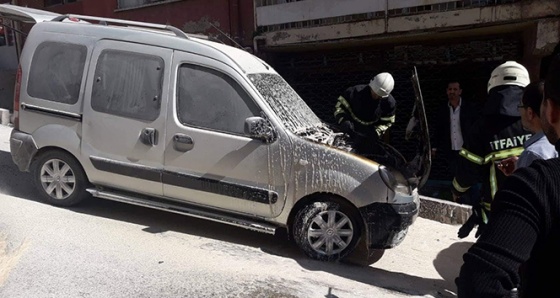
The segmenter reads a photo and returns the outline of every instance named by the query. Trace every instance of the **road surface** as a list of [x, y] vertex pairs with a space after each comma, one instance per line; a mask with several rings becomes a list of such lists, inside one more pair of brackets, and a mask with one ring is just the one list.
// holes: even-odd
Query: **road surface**
[[382, 259], [368, 267], [345, 263], [327, 263], [310, 260], [282, 236], [272, 236], [199, 219], [103, 200], [93, 199], [78, 207], [67, 209], [50, 206], [39, 201], [28, 174], [19, 172], [13, 163], [9, 151], [9, 127], [0, 125], [0, 297], [128, 297], [328, 297], [455, 297], [454, 279], [462, 262], [461, 257], [475, 239], [471, 236], [463, 240], [456, 237], [458, 226], [447, 225], [419, 217], [400, 246], [386, 251]]

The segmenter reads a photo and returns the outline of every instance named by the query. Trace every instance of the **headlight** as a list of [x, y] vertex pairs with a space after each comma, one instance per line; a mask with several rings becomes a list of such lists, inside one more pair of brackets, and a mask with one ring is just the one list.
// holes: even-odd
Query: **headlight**
[[378, 171], [382, 180], [386, 185], [386, 186], [394, 192], [399, 193], [403, 193], [409, 195], [411, 194], [411, 190], [409, 185], [407, 184], [405, 180], [401, 182], [399, 182], [393, 173], [388, 169], [384, 166], [380, 166]]

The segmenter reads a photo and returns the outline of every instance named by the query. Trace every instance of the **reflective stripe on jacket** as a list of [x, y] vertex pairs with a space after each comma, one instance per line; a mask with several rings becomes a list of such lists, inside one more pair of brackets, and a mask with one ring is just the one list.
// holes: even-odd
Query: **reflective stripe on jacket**
[[367, 85], [358, 85], [349, 88], [339, 97], [335, 107], [334, 115], [337, 125], [346, 120], [353, 122], [355, 130], [362, 135], [369, 136], [374, 133], [380, 136], [395, 122], [396, 103], [394, 98], [390, 94], [389, 97], [376, 100], [371, 97], [371, 88]]
[[502, 160], [514, 156], [519, 156], [523, 150], [523, 143], [530, 138], [531, 134], [522, 127], [520, 117], [514, 117], [499, 115], [485, 117], [476, 122], [471, 129], [460, 154], [463, 158], [459, 159], [458, 171], [455, 175], [453, 182], [453, 190], [458, 196], [466, 192], [473, 185], [479, 182], [482, 183], [482, 202], [485, 210], [490, 210], [490, 205], [495, 194], [502, 182], [506, 177], [501, 171], [496, 169], [496, 164]]

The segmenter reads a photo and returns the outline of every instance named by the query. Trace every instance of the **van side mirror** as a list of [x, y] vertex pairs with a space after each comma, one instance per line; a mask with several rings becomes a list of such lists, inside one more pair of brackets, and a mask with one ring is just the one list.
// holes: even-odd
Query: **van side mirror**
[[245, 120], [244, 130], [246, 134], [250, 137], [256, 139], [261, 140], [266, 143], [273, 143], [276, 139], [276, 132], [271, 123], [267, 120], [261, 117], [250, 117]]

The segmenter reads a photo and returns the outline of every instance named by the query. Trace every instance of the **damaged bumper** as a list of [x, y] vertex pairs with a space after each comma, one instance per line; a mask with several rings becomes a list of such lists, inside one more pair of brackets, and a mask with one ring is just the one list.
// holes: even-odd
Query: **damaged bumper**
[[419, 199], [416, 193], [413, 202], [401, 204], [375, 203], [359, 208], [361, 214], [366, 225], [367, 247], [371, 249], [383, 249], [395, 247], [403, 241], [407, 233], [408, 229], [416, 219], [419, 212]]
[[38, 149], [31, 135], [19, 131], [14, 128], [11, 133], [10, 140], [10, 151], [14, 162], [17, 166], [20, 171], [29, 171], [30, 164], [34, 155], [37, 153]]

